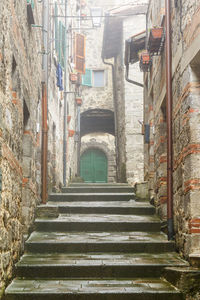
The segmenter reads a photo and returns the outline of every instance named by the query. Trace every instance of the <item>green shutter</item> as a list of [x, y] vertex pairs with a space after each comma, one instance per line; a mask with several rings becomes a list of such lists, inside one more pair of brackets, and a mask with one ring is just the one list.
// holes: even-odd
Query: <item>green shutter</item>
[[85, 72], [86, 73], [82, 75], [82, 85], [89, 86], [91, 87], [92, 85], [92, 70], [86, 69]]
[[33, 10], [35, 5], [34, 4], [34, 0], [27, 0], [27, 4], [31, 4], [32, 8]]
[[62, 24], [60, 20], [59, 23], [59, 46], [58, 53], [59, 61], [61, 64], [61, 60], [62, 54], [61, 55], [62, 49]]
[[31, 5], [33, 10], [35, 6], [34, 1], [35, 0], [31, 0]]
[[66, 62], [66, 40], [65, 36], [66, 37], [65, 27], [62, 23], [62, 32], [61, 47], [61, 64], [64, 69]]
[[58, 55], [59, 49], [59, 39], [58, 24], [58, 16], [57, 18], [58, 14], [58, 10], [57, 3], [55, 3], [55, 49]]

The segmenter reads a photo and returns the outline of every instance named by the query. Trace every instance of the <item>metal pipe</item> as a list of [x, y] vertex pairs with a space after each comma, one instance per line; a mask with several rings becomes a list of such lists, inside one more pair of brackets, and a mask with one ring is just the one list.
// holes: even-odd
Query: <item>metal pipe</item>
[[45, 204], [46, 204], [48, 195], [47, 194], [47, 175], [48, 177], [47, 170], [47, 152], [48, 138], [48, 134], [47, 115], [47, 88], [46, 83], [43, 82], [42, 85], [42, 203]]
[[[67, 66], [68, 56], [67, 37], [67, 27], [68, 25], [67, 18], [65, 18], [65, 33], [66, 51], [66, 58], [64, 62], [64, 92], [65, 90], [64, 97], [64, 107], [63, 126], [63, 185], [66, 186], [66, 181], [67, 165], [67, 94], [69, 94], [65, 91], [67, 91]], [[67, 0], [65, 0], [65, 17], [67, 14]]]
[[126, 81], [132, 84], [139, 86], [143, 88], [144, 86], [144, 85], [138, 82], [132, 80], [128, 78], [129, 72], [129, 65], [126, 65], [126, 69], [125, 76]]
[[80, 106], [78, 106], [77, 109], [77, 128], [78, 136], [77, 151], [77, 175], [80, 176], [80, 160], [81, 146], [81, 142], [80, 127], [80, 114], [81, 116]]
[[42, 179], [42, 204], [46, 204], [47, 199], [48, 195], [47, 188], [47, 184], [48, 172], [47, 163], [48, 141], [48, 126], [47, 122], [48, 108], [48, 54], [47, 56], [48, 50], [48, 28], [49, 24], [48, 19], [49, 14], [48, 9], [48, 0], [44, 0], [43, 3], [43, 37], [44, 53], [42, 59], [42, 68], [44, 77], [42, 80], [42, 160], [41, 164], [42, 172]]
[[166, 97], [167, 95], [166, 102], [167, 128], [167, 209], [168, 231], [168, 240], [172, 240], [174, 235], [173, 224], [173, 147], [172, 124], [172, 100], [173, 102], [172, 95], [172, 60], [171, 37], [171, 5], [170, 0], [165, 0], [166, 20]]
[[107, 65], [111, 66], [112, 70], [112, 74], [113, 90], [113, 95], [114, 111], [114, 116], [115, 138], [116, 155], [116, 159], [117, 163], [116, 165], [117, 173], [117, 182], [119, 178], [118, 170], [119, 170], [118, 164], [119, 162], [118, 145], [118, 130], [117, 115], [118, 117], [117, 111], [116, 94], [116, 89], [115, 76], [114, 65], [111, 63], [106, 62], [104, 58], [102, 59], [104, 64]]

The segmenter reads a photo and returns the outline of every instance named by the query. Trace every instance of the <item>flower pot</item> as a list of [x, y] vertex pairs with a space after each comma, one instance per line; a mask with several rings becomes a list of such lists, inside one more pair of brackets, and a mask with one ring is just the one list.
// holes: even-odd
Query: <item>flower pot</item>
[[73, 137], [75, 133], [75, 131], [73, 130], [68, 129], [68, 135], [69, 137]]
[[72, 84], [76, 84], [78, 79], [78, 75], [75, 73], [70, 73], [70, 82], [71, 80]]
[[75, 99], [77, 105], [80, 106], [82, 105], [82, 98], [78, 97]]
[[69, 123], [71, 119], [71, 116], [69, 114], [67, 117], [67, 123]]
[[160, 28], [152, 28], [150, 32], [148, 43], [148, 50], [151, 55], [160, 55], [164, 47], [164, 41], [165, 37], [163, 33], [163, 27], [158, 27]]
[[148, 51], [144, 51], [141, 53], [140, 60], [140, 67], [141, 71], [145, 72], [149, 71], [152, 64], [152, 62], [150, 54]]
[[152, 34], [152, 38], [157, 39], [158, 38], [162, 38], [163, 30], [163, 28], [161, 27], [157, 28], [152, 28], [150, 34], [151, 36]]

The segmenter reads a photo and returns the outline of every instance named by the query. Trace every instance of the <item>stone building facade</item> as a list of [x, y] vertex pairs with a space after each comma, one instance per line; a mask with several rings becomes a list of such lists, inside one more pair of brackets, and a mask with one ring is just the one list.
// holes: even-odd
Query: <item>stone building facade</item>
[[133, 185], [137, 182], [142, 182], [144, 179], [144, 167], [143, 144], [142, 126], [143, 120], [143, 93], [142, 82], [143, 77], [139, 67], [139, 63], [129, 66], [129, 75], [131, 79], [142, 84], [141, 86], [137, 86], [125, 80], [126, 72], [124, 61], [124, 57], [125, 41], [133, 35], [146, 29], [146, 14], [148, 1], [143, 1], [143, 3], [136, 1], [131, 1], [133, 2], [117, 6], [109, 11], [110, 17], [105, 23], [104, 39], [103, 50], [102, 54], [104, 58], [112, 60], [114, 77], [115, 90], [114, 94], [117, 128], [117, 133], [118, 165], [118, 177], [119, 181], [126, 181]]
[[[198, 202], [200, 190], [199, 179], [200, 175], [199, 160], [199, 115], [200, 77], [199, 73], [200, 59], [200, 32], [199, 28], [200, 12], [200, 5], [199, 1], [181, 1], [171, 1], [172, 43], [172, 67], [173, 121], [173, 201], [174, 223], [175, 235], [177, 248], [181, 251], [186, 258], [195, 258], [199, 252], [200, 244], [199, 211], [200, 207]], [[149, 188], [155, 199], [156, 206], [163, 220], [166, 220], [167, 194], [166, 190], [167, 184], [166, 179], [167, 167], [166, 104], [166, 78], [165, 71], [166, 67], [165, 52], [164, 49], [161, 54], [152, 58], [152, 67], [150, 72], [146, 72], [144, 76], [145, 88], [145, 95], [144, 99], [145, 103], [145, 123], [150, 125], [150, 138], [148, 144], [145, 145], [145, 177], [150, 183]], [[165, 2], [158, 0], [156, 1], [150, 1], [147, 16], [148, 23], [147, 25], [148, 29], [155, 27], [164, 26]]]
[[36, 24], [41, 24], [41, 4], [37, 3], [33, 6], [25, 1], [1, 1], [0, 6], [0, 30], [1, 34], [0, 43], [0, 175], [0, 274], [0, 295], [3, 290], [5, 283], [12, 277], [12, 270], [14, 263], [18, 258], [23, 248], [24, 235], [27, 234], [34, 217], [34, 210], [40, 199], [41, 183], [41, 160], [40, 156], [41, 150], [41, 101], [42, 97], [41, 88], [42, 73], [41, 68], [42, 59], [41, 50], [41, 30], [37, 28], [32, 28], [33, 20], [31, 19], [30, 10], [33, 14], [34, 20]]

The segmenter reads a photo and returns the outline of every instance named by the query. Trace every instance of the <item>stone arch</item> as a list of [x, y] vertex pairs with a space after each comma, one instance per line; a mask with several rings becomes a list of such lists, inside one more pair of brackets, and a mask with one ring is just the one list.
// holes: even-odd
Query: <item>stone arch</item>
[[92, 110], [88, 110], [81, 113], [80, 126], [81, 127], [80, 131], [81, 137], [88, 134], [96, 132], [101, 132], [108, 133], [114, 135], [115, 135], [114, 113], [114, 112], [110, 110], [100, 109], [90, 109]]
[[109, 148], [109, 146], [106, 142], [102, 141], [103, 142], [97, 141], [94, 137], [87, 142], [82, 142], [81, 144], [81, 148], [80, 157], [85, 152], [92, 149], [96, 149], [101, 151], [106, 155], [108, 164], [108, 183], [115, 182], [116, 182], [116, 163], [115, 152]]

